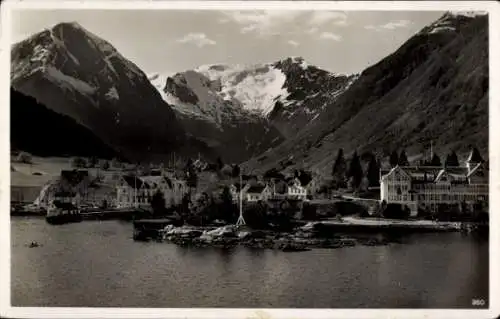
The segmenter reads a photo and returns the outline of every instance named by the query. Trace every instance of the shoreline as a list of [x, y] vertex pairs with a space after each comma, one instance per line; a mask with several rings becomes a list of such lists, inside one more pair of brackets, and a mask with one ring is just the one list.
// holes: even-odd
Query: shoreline
[[141, 241], [148, 241], [169, 242], [180, 246], [193, 247], [209, 247], [230, 248], [238, 246], [261, 249], [274, 249], [292, 251], [303, 251], [318, 248], [334, 249], [359, 245], [370, 246], [376, 246], [387, 245], [391, 243], [401, 243], [403, 237], [412, 233], [425, 232], [434, 232], [438, 233], [449, 232], [461, 232], [472, 233], [477, 232], [486, 236], [489, 231], [479, 232], [485, 228], [480, 228], [476, 225], [465, 226], [461, 223], [440, 223], [430, 222], [426, 225], [414, 225], [410, 228], [405, 228], [406, 224], [394, 226], [393, 224], [385, 225], [357, 225], [345, 223], [339, 228], [340, 222], [327, 224], [320, 222], [311, 222], [301, 227], [297, 227], [291, 231], [256, 230], [241, 228], [231, 225], [216, 227], [177, 226], [169, 225], [155, 229], [134, 229], [134, 240]]

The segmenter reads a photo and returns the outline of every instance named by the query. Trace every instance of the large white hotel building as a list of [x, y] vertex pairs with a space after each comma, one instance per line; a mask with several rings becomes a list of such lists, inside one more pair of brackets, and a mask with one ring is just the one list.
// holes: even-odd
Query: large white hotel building
[[426, 208], [434, 212], [438, 209], [438, 205], [443, 204], [458, 204], [465, 203], [470, 205], [479, 202], [488, 205], [489, 186], [488, 169], [484, 162], [477, 151], [472, 151], [466, 161], [465, 166], [455, 167], [404, 166], [396, 166], [388, 171], [381, 170], [380, 190], [381, 194], [380, 199], [388, 204], [400, 204], [409, 208], [412, 216], [416, 215], [419, 208]]

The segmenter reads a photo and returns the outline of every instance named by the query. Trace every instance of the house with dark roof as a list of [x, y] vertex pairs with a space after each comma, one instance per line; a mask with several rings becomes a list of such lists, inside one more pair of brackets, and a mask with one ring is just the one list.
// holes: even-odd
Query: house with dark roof
[[468, 158], [465, 167], [397, 166], [388, 171], [381, 171], [381, 175], [380, 200], [389, 203], [393, 203], [407, 206], [410, 210], [412, 215], [416, 215], [419, 208], [426, 208], [432, 211], [437, 211], [440, 204], [461, 204], [463, 203], [471, 205], [478, 201], [488, 204], [489, 187], [488, 170], [481, 158], [474, 154], [474, 149]]

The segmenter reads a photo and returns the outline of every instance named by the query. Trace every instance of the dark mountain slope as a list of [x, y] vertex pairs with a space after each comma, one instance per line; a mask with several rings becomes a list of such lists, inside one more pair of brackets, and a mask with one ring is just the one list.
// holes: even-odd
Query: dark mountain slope
[[[36, 99], [53, 111], [70, 117], [80, 124], [88, 128], [102, 140], [120, 150], [130, 158], [142, 159], [149, 156], [164, 155], [174, 152], [186, 152], [184, 145], [189, 143], [185, 132], [169, 105], [164, 101], [143, 72], [135, 65], [120, 54], [112, 45], [91, 33], [76, 23], [61, 23], [53, 27], [36, 34], [12, 47], [11, 54], [11, 76], [12, 86], [17, 90]], [[197, 153], [199, 149], [191, 150]]]
[[22, 150], [38, 156], [97, 156], [101, 158], [108, 158], [119, 156], [112, 148], [105, 144], [88, 129], [80, 125], [74, 120], [67, 116], [59, 114], [50, 110], [43, 105], [39, 103], [34, 99], [12, 89], [10, 90], [10, 109], [11, 119], [10, 126], [11, 134], [10, 138], [12, 150]]
[[487, 16], [469, 17], [446, 14], [435, 23], [425, 28], [406, 42], [394, 53], [363, 72], [357, 81], [322, 112], [316, 121], [310, 123], [293, 139], [247, 163], [250, 168], [266, 169], [280, 166], [279, 162], [286, 163], [291, 168], [301, 165], [329, 173], [338, 147], [349, 153], [357, 149], [358, 153], [369, 150], [385, 156], [393, 149], [406, 148], [410, 158], [423, 156], [432, 140], [437, 151], [443, 155], [453, 148], [459, 153], [467, 152], [469, 144], [477, 145], [483, 154], [488, 152], [488, 25]]

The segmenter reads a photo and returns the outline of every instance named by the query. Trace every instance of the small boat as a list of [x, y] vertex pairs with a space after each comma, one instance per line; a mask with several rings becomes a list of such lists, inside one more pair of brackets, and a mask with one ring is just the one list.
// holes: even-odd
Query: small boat
[[32, 248], [41, 247], [39, 246], [41, 245], [36, 242], [31, 242], [31, 244], [27, 247]]
[[79, 210], [76, 206], [71, 203], [65, 202], [61, 202], [56, 200], [52, 202], [48, 208], [46, 217], [46, 221], [50, 224], [55, 225], [59, 225], [63, 224], [81, 222], [82, 220], [82, 216]]

